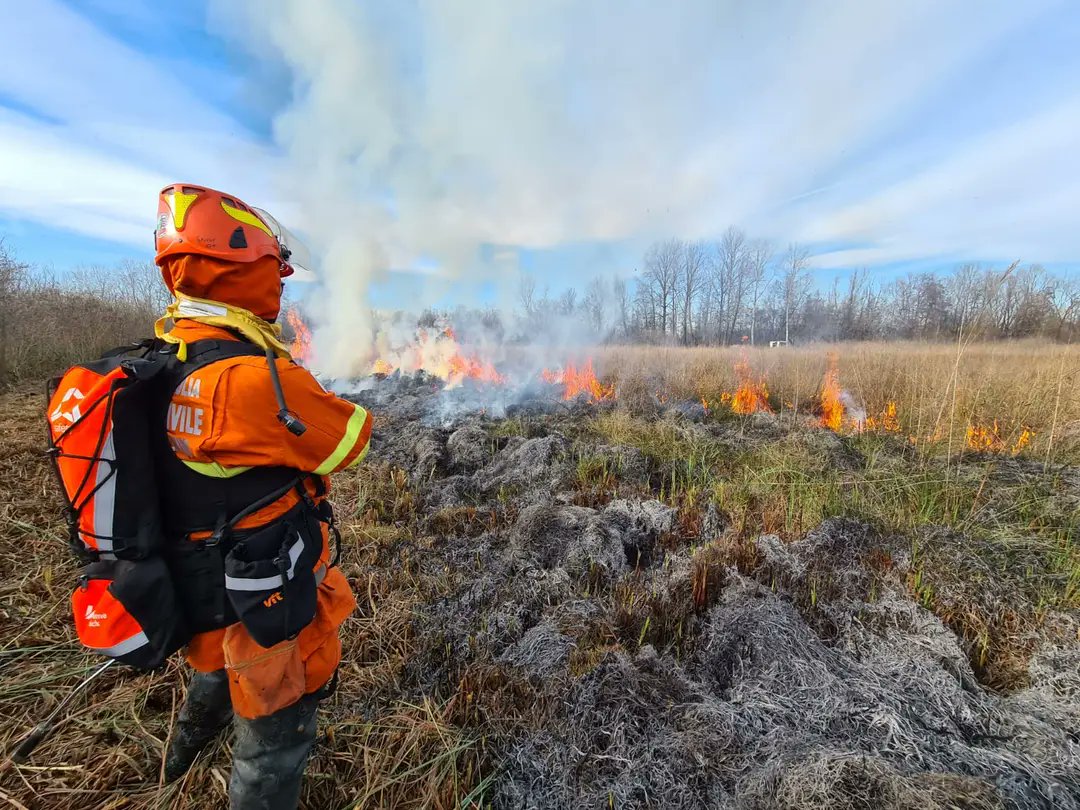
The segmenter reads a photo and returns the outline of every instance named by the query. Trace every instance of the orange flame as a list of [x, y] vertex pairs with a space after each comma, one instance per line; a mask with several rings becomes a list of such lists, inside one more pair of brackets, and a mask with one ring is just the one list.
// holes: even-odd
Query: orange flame
[[888, 401], [879, 416], [868, 415], [861, 427], [862, 430], [895, 433], [901, 432], [902, 428], [897, 415], [897, 407], [895, 401]]
[[979, 452], [1002, 453], [1007, 449], [1011, 455], [1016, 456], [1027, 446], [1035, 435], [1035, 432], [1026, 427], [1022, 427], [1021, 432], [1015, 443], [1010, 448], [1000, 433], [998, 421], [996, 419], [989, 425], [969, 424], [966, 432], [967, 444], [968, 448]]
[[822, 384], [821, 399], [822, 414], [821, 419], [821, 425], [835, 431], [839, 431], [843, 423], [844, 406], [841, 400], [841, 390], [838, 379], [837, 355], [829, 354], [828, 365]]
[[293, 359], [302, 364], [307, 364], [311, 358], [311, 335], [309, 329], [300, 316], [296, 309], [291, 308], [286, 311], [286, 320], [293, 332], [294, 336], [289, 348], [289, 352]]
[[1035, 432], [1026, 427], [1023, 427], [1021, 433], [1013, 447], [1010, 453], [1014, 456], [1018, 455], [1030, 442], [1032, 438], [1036, 435]]
[[731, 409], [738, 414], [751, 414], [758, 411], [772, 412], [768, 402], [769, 393], [763, 377], [757, 380], [753, 378], [748, 358], [744, 357], [735, 364], [735, 371], [739, 382], [739, 386], [735, 393], [730, 395]]
[[595, 375], [591, 358], [579, 368], [573, 363], [568, 363], [559, 371], [544, 369], [541, 373], [541, 379], [550, 384], [561, 384], [564, 388], [563, 399], [567, 401], [574, 399], [581, 394], [586, 394], [591, 402], [598, 402], [615, 398], [615, 385], [603, 385]]
[[467, 353], [458, 342], [452, 327], [448, 326], [431, 336], [428, 330], [421, 328], [416, 331], [416, 341], [403, 348], [397, 349], [375, 360], [369, 373], [380, 375], [389, 375], [399, 370], [407, 374], [421, 371], [446, 381], [449, 387], [456, 387], [468, 379], [487, 384], [502, 384], [506, 381], [493, 364], [475, 354]]
[[986, 426], [969, 424], [967, 428], [967, 444], [970, 449], [985, 452], [1000, 452], [1004, 447], [1004, 442], [1000, 437], [998, 431], [998, 423], [995, 419], [992, 425]]
[[491, 363], [481, 360], [475, 356], [467, 356], [456, 354], [449, 359], [451, 379], [457, 378], [462, 379], [466, 378], [490, 384], [501, 384], [505, 382], [505, 378], [500, 374]]
[[897, 407], [895, 401], [889, 401], [886, 405], [881, 417], [879, 421], [880, 429], [886, 432], [900, 432], [902, 428], [897, 415]]

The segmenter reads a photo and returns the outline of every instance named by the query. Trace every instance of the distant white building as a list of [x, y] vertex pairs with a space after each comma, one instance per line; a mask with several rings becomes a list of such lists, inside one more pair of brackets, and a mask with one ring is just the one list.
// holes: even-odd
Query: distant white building
[[785, 340], [774, 340], [769, 343], [770, 348], [774, 348], [779, 347], [788, 346], [789, 342]]

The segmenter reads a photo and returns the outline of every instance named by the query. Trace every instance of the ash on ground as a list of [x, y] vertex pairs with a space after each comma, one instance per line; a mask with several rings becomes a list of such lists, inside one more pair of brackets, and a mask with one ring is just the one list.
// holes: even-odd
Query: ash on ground
[[[564, 403], [545, 392], [490, 409], [469, 392], [449, 401], [434, 380], [400, 379], [383, 382], [353, 396], [378, 415], [371, 458], [407, 472], [416, 518], [408, 536], [389, 545], [376, 565], [399, 565], [404, 554], [415, 575], [445, 584], [415, 604], [410, 622], [418, 651], [397, 677], [396, 688], [419, 702], [426, 694], [462, 701], [459, 722], [482, 736], [490, 761], [483, 803], [503, 808], [1080, 808], [1080, 621], [1074, 611], [1049, 611], [1031, 638], [1022, 685], [1010, 690], [987, 688], [973, 667], [971, 646], [913, 596], [912, 539], [836, 517], [797, 539], [760, 534], [735, 552], [718, 554], [735, 531], [713, 504], [692, 515], [669, 502], [665, 469], [637, 449], [598, 442], [580, 427], [599, 407], [583, 401]], [[842, 469], [859, 467], [859, 455], [838, 436], [766, 414], [712, 422], [700, 406], [643, 404], [648, 414], [738, 453], [749, 445], [788, 440], [795, 434]], [[376, 690], [337, 710], [377, 716], [390, 696]], [[923, 549], [964, 539], [930, 527], [919, 539]], [[593, 465], [598, 488], [582, 489], [582, 465]], [[1076, 471], [1067, 470], [1070, 498], [1078, 498]], [[371, 570], [346, 571], [363, 584]]]

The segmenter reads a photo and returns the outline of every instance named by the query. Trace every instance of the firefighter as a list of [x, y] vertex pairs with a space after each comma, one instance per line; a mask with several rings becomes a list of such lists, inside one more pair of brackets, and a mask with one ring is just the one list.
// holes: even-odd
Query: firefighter
[[[196, 631], [185, 653], [194, 672], [165, 754], [164, 775], [169, 782], [183, 776], [201, 753], [230, 722], [235, 733], [229, 795], [233, 810], [297, 807], [305, 765], [315, 740], [318, 702], [333, 689], [341, 653], [339, 627], [356, 607], [347, 579], [333, 563], [332, 520], [325, 518], [329, 474], [359, 464], [368, 449], [372, 418], [363, 408], [327, 393], [307, 370], [292, 362], [277, 325], [284, 278], [293, 274], [291, 238], [272, 217], [234, 197], [202, 186], [176, 184], [161, 191], [155, 236], [156, 262], [174, 299], [155, 329], [183, 362], [198, 347], [253, 348], [251, 352], [198, 365], [166, 397], [159, 485], [165, 536], [173, 551], [169, 564], [190, 625]], [[317, 561], [313, 562], [314, 618], [294, 635], [265, 648], [233, 611], [223, 609], [221, 556], [229, 544], [212, 542], [214, 521], [233, 520], [232, 535], [261, 531], [306, 504], [320, 516]], [[276, 383], [300, 429], [283, 428]], [[265, 601], [269, 606], [283, 597], [278, 592]]]

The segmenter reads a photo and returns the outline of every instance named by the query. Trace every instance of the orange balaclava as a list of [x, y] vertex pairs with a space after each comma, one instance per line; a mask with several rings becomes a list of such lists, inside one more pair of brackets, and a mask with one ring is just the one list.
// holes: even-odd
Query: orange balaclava
[[165, 257], [161, 262], [161, 271], [164, 282], [172, 294], [181, 293], [191, 297], [214, 301], [248, 310], [261, 319], [272, 322], [279, 316], [282, 288], [279, 259], [266, 257], [243, 263], [219, 260], [192, 253]]

